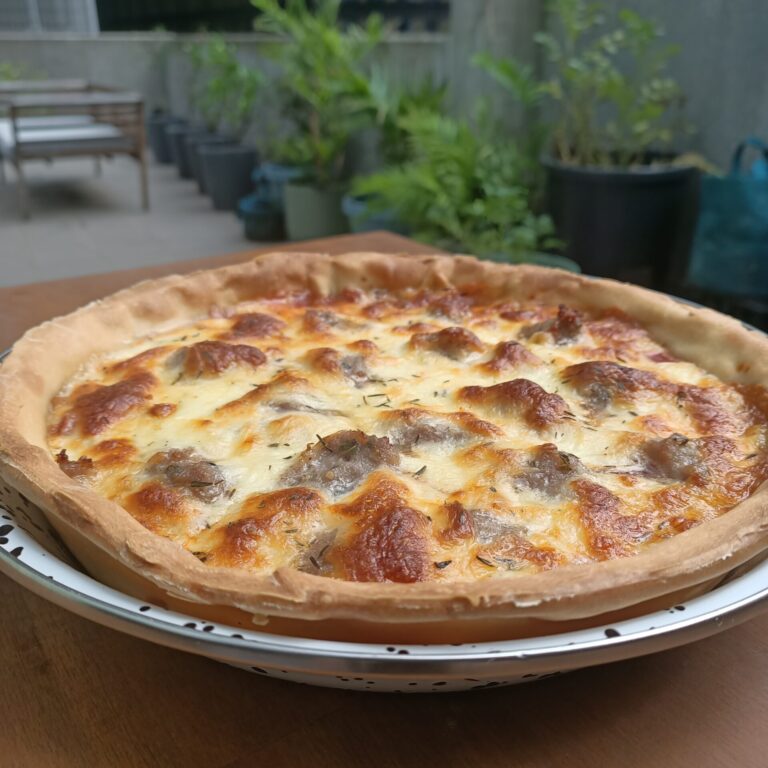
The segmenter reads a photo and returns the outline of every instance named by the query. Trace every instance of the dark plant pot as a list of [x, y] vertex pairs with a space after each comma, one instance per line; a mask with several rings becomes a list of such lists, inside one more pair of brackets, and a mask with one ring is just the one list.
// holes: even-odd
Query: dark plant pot
[[342, 200], [342, 210], [347, 218], [350, 230], [354, 233], [361, 233], [381, 230], [385, 230], [403, 235], [407, 234], [407, 228], [397, 217], [394, 211], [386, 210], [379, 211], [370, 209], [370, 197], [345, 195]]
[[166, 125], [165, 132], [170, 158], [171, 164], [178, 165], [178, 150], [179, 144], [176, 137], [178, 133], [185, 134], [190, 130], [189, 122], [183, 119], [179, 120]]
[[341, 209], [341, 202], [343, 195], [343, 188], [339, 185], [322, 187], [294, 182], [285, 183], [284, 190], [285, 214], [287, 235], [289, 240], [303, 240], [331, 236], [346, 233], [348, 230], [346, 218]]
[[244, 233], [247, 239], [254, 241], [272, 241], [284, 239], [284, 222], [282, 210], [276, 206], [270, 201], [262, 198], [258, 193], [253, 193], [241, 199], [238, 204], [238, 215], [244, 223]]
[[660, 164], [628, 169], [587, 168], [568, 165], [546, 158], [543, 162], [547, 172], [547, 207], [554, 220], [558, 238], [565, 242], [565, 256], [577, 262], [585, 273], [631, 281], [662, 288], [677, 280], [688, 261], [698, 206], [699, 175], [697, 169]]
[[254, 149], [238, 145], [202, 145], [198, 148], [205, 186], [214, 206], [217, 210], [236, 210], [239, 199], [246, 195], [252, 188], [251, 174], [257, 162], [257, 155]]
[[499, 263], [515, 264], [522, 263], [553, 268], [557, 268], [576, 273], [580, 273], [581, 269], [577, 263], [570, 259], [556, 254], [551, 254], [540, 252], [535, 252], [528, 254], [523, 258], [517, 257], [512, 257], [507, 253], [496, 252], [487, 254], [478, 254], [478, 258]]
[[149, 118], [147, 122], [147, 136], [149, 145], [155, 160], [159, 164], [170, 164], [172, 161], [170, 148], [167, 133], [167, 127], [180, 123], [180, 118], [164, 112], [154, 112]]
[[187, 137], [187, 148], [188, 158], [192, 176], [197, 181], [199, 192], [206, 195], [206, 191], [199, 150], [200, 146], [234, 146], [239, 143], [234, 137], [216, 134], [210, 134], [206, 137], [202, 137], [193, 135]]
[[277, 163], [263, 162], [254, 173], [254, 180], [260, 192], [260, 196], [264, 199], [268, 199], [282, 210], [284, 206], [284, 187], [287, 182], [299, 180], [303, 174], [303, 170], [297, 167]]
[[185, 134], [182, 139], [183, 151], [178, 159], [179, 172], [183, 179], [194, 179], [194, 172], [192, 162], [192, 151], [197, 142], [203, 141], [208, 138], [215, 136], [215, 134], [207, 130], [191, 131]]
[[187, 139], [192, 136], [204, 136], [210, 133], [205, 127], [197, 124], [190, 124], [182, 131], [173, 131], [172, 135], [173, 137], [175, 161], [180, 177], [184, 179], [188, 179], [192, 178], [187, 145]]

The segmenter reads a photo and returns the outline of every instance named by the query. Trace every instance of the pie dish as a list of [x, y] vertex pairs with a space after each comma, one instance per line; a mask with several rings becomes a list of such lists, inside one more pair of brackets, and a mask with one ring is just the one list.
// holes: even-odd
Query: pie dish
[[99, 578], [128, 592], [235, 624], [266, 623], [269, 631], [354, 638], [487, 638], [556, 631], [638, 612], [700, 592], [766, 547], [768, 455], [766, 451], [768, 342], [717, 312], [687, 307], [641, 288], [539, 268], [499, 266], [467, 257], [274, 254], [243, 265], [144, 283], [26, 333], [0, 372], [0, 460], [5, 478], [43, 509], [75, 555]]

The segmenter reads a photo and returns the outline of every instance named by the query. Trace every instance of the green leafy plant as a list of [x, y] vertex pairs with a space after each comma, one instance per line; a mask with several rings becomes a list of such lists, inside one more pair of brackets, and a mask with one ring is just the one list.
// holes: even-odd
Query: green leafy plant
[[531, 115], [547, 100], [554, 104], [554, 123], [550, 132], [550, 151], [555, 158], [569, 164], [626, 167], [646, 161], [650, 152], [668, 147], [683, 126], [679, 116], [684, 97], [679, 86], [667, 73], [668, 63], [678, 51], [678, 47], [662, 43], [663, 29], [656, 23], [631, 10], [622, 10], [613, 18], [602, 3], [585, 0], [552, 0], [550, 7], [555, 19], [554, 32], [539, 32], [535, 39], [545, 52], [550, 74], [544, 81], [536, 81], [531, 68], [510, 59], [494, 59], [486, 55], [477, 55], [474, 61], [517, 97]]
[[366, 59], [381, 38], [382, 26], [379, 17], [371, 16], [364, 26], [350, 26], [343, 30], [338, 26], [339, 0], [319, 0], [310, 6], [307, 0], [286, 0], [284, 8], [278, 0], [251, 0], [260, 13], [255, 29], [280, 36], [283, 40], [273, 45], [268, 52], [281, 68], [276, 88], [284, 95], [282, 112], [292, 127], [288, 136], [271, 147], [268, 153], [274, 158], [302, 167], [308, 179], [320, 186], [336, 183], [344, 177], [346, 153], [351, 136], [371, 121], [368, 78], [365, 69]]
[[379, 128], [381, 136], [380, 142], [382, 158], [386, 164], [399, 164], [409, 159], [409, 143], [407, 131], [402, 126], [402, 120], [412, 113], [432, 113], [439, 114], [443, 112], [447, 86], [443, 83], [438, 83], [431, 77], [427, 76], [415, 85], [408, 87], [393, 84], [391, 79], [381, 67], [372, 66], [368, 82], [368, 96], [374, 124]]
[[258, 93], [263, 83], [263, 77], [260, 72], [241, 63], [238, 58], [236, 46], [228, 43], [220, 36], [214, 36], [202, 44], [188, 44], [185, 49], [191, 64], [191, 100], [207, 127], [212, 130], [223, 126], [236, 135], [240, 136], [245, 133], [255, 105]]
[[557, 246], [550, 217], [534, 213], [531, 208], [531, 194], [527, 176], [529, 164], [511, 142], [495, 139], [490, 131], [471, 126], [466, 122], [427, 111], [410, 113], [400, 120], [400, 128], [407, 137], [411, 159], [401, 165], [388, 168], [354, 183], [355, 194], [371, 196], [375, 208], [394, 211], [418, 239], [444, 248], [465, 250], [482, 256], [502, 256], [509, 261], [530, 261], [534, 252]]

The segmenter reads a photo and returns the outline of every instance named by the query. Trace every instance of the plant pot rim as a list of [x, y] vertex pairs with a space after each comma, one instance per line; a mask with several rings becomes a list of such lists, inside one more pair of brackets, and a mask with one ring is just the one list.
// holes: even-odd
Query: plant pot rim
[[[540, 162], [546, 168], [555, 170], [561, 173], [604, 179], [624, 180], [628, 177], [636, 179], [645, 178], [659, 178], [667, 176], [684, 176], [696, 171], [696, 167], [691, 164], [675, 165], [670, 162], [660, 162], [646, 165], [640, 164], [628, 167], [614, 166], [580, 165], [559, 160], [550, 155], [541, 155]], [[670, 157], [680, 157], [676, 153]]]
[[187, 122], [172, 122], [166, 126], [166, 133], [191, 133], [196, 131], [203, 130], [200, 126]]

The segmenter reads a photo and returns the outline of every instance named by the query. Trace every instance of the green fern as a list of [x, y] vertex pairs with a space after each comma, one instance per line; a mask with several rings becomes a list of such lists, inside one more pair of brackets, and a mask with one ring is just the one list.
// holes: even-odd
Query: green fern
[[480, 255], [503, 254], [511, 261], [527, 260], [531, 253], [557, 245], [551, 219], [533, 213], [528, 173], [531, 162], [510, 143], [459, 120], [428, 111], [408, 114], [400, 120], [400, 128], [407, 137], [410, 160], [357, 181], [353, 187], [356, 194], [370, 196], [374, 208], [394, 211], [419, 240], [450, 249], [460, 249]]
[[241, 63], [238, 58], [236, 46], [227, 43], [221, 36], [215, 35], [202, 44], [189, 43], [185, 48], [191, 67], [191, 101], [210, 131], [222, 127], [241, 137], [248, 127], [259, 91], [263, 84], [263, 77], [260, 72]]
[[485, 54], [477, 55], [473, 61], [529, 108], [529, 118], [540, 102], [547, 100], [554, 105], [554, 123], [550, 131], [550, 150], [557, 159], [577, 165], [628, 166], [642, 162], [649, 152], [668, 147], [677, 134], [690, 133], [690, 129], [679, 116], [684, 101], [681, 89], [667, 74], [668, 63], [678, 50], [676, 46], [662, 44], [663, 31], [659, 25], [630, 10], [620, 10], [613, 21], [605, 3], [588, 0], [551, 0], [549, 6], [555, 21], [552, 32], [538, 32], [534, 39], [542, 48], [549, 62], [547, 80], [537, 81], [531, 69], [511, 59], [495, 59]]
[[338, 24], [339, 0], [320, 0], [310, 6], [306, 0], [288, 0], [284, 6], [277, 0], [252, 0], [253, 5], [262, 12], [256, 23], [257, 29], [280, 37], [267, 51], [280, 67], [280, 75], [275, 87], [284, 95], [282, 111], [292, 125], [292, 133], [274, 145], [269, 154], [302, 167], [309, 178], [319, 185], [334, 183], [343, 177], [348, 143], [354, 133], [372, 121], [369, 84], [365, 66], [368, 56], [381, 38], [382, 26], [379, 17], [371, 16], [364, 26], [351, 26], [342, 31]]

